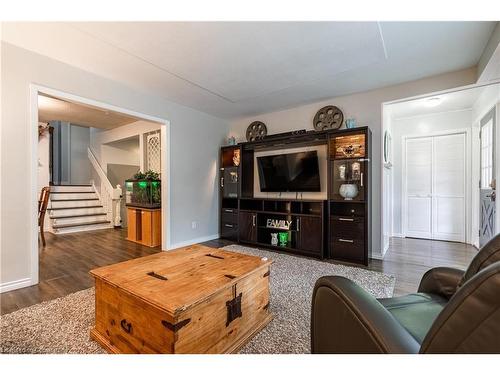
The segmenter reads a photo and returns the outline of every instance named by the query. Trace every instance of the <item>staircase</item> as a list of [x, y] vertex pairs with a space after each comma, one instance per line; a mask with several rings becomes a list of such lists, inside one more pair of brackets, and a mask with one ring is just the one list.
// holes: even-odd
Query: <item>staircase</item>
[[56, 234], [70, 233], [74, 232], [112, 228], [113, 225], [105, 208], [101, 203], [99, 198], [92, 185], [63, 185], [59, 186], [52, 186], [51, 190], [49, 208], [48, 207], [50, 221], [49, 230]]

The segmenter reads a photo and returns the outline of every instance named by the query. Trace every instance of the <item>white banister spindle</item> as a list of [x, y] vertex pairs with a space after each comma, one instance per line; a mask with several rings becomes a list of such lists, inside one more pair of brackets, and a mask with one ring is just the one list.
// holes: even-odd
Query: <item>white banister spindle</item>
[[114, 220], [113, 222], [115, 227], [117, 227], [121, 226], [121, 206], [122, 194], [122, 190], [120, 185], [117, 185], [115, 189], [113, 191], [113, 198], [112, 198], [114, 213]]
[[122, 196], [122, 190], [120, 185], [117, 185], [114, 189], [113, 187], [108, 179], [106, 174], [101, 167], [91, 150], [88, 147], [88, 157], [92, 165], [100, 180], [100, 189], [99, 193], [95, 187], [95, 182], [92, 181], [93, 186], [106, 213], [107, 219], [109, 221], [116, 227], [121, 226], [121, 219], [120, 208]]

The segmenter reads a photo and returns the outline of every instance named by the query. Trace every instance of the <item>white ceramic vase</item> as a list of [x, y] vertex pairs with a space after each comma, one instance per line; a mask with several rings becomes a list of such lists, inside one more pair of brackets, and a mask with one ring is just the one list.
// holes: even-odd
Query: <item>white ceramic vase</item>
[[339, 190], [339, 194], [346, 200], [351, 200], [357, 196], [358, 194], [358, 188], [356, 184], [342, 184]]

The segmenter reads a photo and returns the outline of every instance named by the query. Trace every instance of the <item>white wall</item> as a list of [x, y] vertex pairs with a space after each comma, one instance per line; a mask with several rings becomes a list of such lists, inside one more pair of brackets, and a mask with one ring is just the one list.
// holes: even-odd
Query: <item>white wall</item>
[[373, 178], [372, 191], [372, 229], [373, 237], [372, 241], [373, 251], [372, 256], [378, 258], [382, 257], [381, 246], [381, 181], [382, 103], [394, 100], [470, 84], [474, 83], [476, 79], [476, 70], [473, 68], [454, 72], [375, 90], [351, 95], [333, 98], [323, 101], [276, 112], [247, 117], [230, 122], [231, 134], [239, 140], [244, 140], [246, 128], [252, 121], [257, 120], [263, 121], [267, 125], [269, 134], [273, 134], [293, 130], [305, 129], [312, 130], [312, 121], [316, 112], [323, 106], [331, 104], [338, 106], [344, 112], [344, 118], [356, 118], [358, 125], [366, 125], [370, 127], [373, 136], [372, 145], [372, 174]]
[[[113, 142], [125, 139], [156, 130], [161, 129], [162, 125], [154, 122], [140, 120], [135, 122], [112, 129], [108, 130], [93, 128], [91, 128], [90, 140], [91, 148], [98, 161], [104, 163], [101, 153], [101, 146]], [[114, 163], [110, 161], [109, 163]]]
[[102, 162], [100, 162], [101, 166], [106, 172], [108, 164], [114, 164], [129, 165], [140, 166], [139, 142], [137, 139], [137, 146], [133, 148], [127, 150], [122, 148], [115, 147], [110, 145], [102, 145], [101, 150]]
[[[429, 135], [441, 132], [466, 129], [470, 131], [472, 127], [472, 109], [465, 110], [439, 113], [412, 117], [406, 118], [392, 119], [391, 123], [393, 148], [393, 235], [400, 236], [403, 232], [402, 202], [403, 192], [402, 190], [404, 142], [403, 137], [422, 136]], [[467, 218], [471, 217], [471, 210], [470, 199], [471, 185], [470, 172], [467, 176], [467, 190], [470, 196], [465, 198], [468, 204], [467, 211]], [[471, 151], [469, 148], [467, 158], [469, 164], [468, 171], [471, 170]], [[468, 145], [472, 141], [468, 139]]]
[[[218, 192], [216, 178], [218, 158], [218, 149], [227, 135], [228, 125], [226, 121], [148, 94], [70, 66], [57, 61], [2, 42], [1, 88], [2, 92], [1, 135], [1, 188], [2, 216], [0, 237], [1, 251], [0, 281], [2, 291], [29, 285], [34, 281], [30, 277], [37, 264], [31, 252], [37, 237], [28, 235], [33, 232], [34, 218], [30, 216], [34, 208], [30, 206], [33, 186], [37, 185], [36, 159], [37, 155], [37, 141], [33, 141], [30, 117], [30, 84], [37, 84], [170, 121], [171, 153], [170, 169], [171, 185], [171, 244], [176, 245], [216, 237], [218, 233]], [[198, 221], [197, 229], [191, 229], [191, 221]]]

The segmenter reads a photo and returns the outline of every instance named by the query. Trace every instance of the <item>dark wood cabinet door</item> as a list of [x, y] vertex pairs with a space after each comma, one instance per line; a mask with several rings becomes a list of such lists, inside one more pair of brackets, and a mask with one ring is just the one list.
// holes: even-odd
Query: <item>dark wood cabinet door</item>
[[322, 221], [321, 217], [308, 217], [304, 216], [299, 218], [299, 224], [298, 228], [299, 232], [299, 249], [304, 251], [313, 252], [322, 255], [322, 242], [323, 236], [322, 225]]
[[247, 242], [256, 242], [257, 238], [257, 228], [256, 224], [257, 222], [256, 213], [252, 212], [239, 212], [239, 240]]

